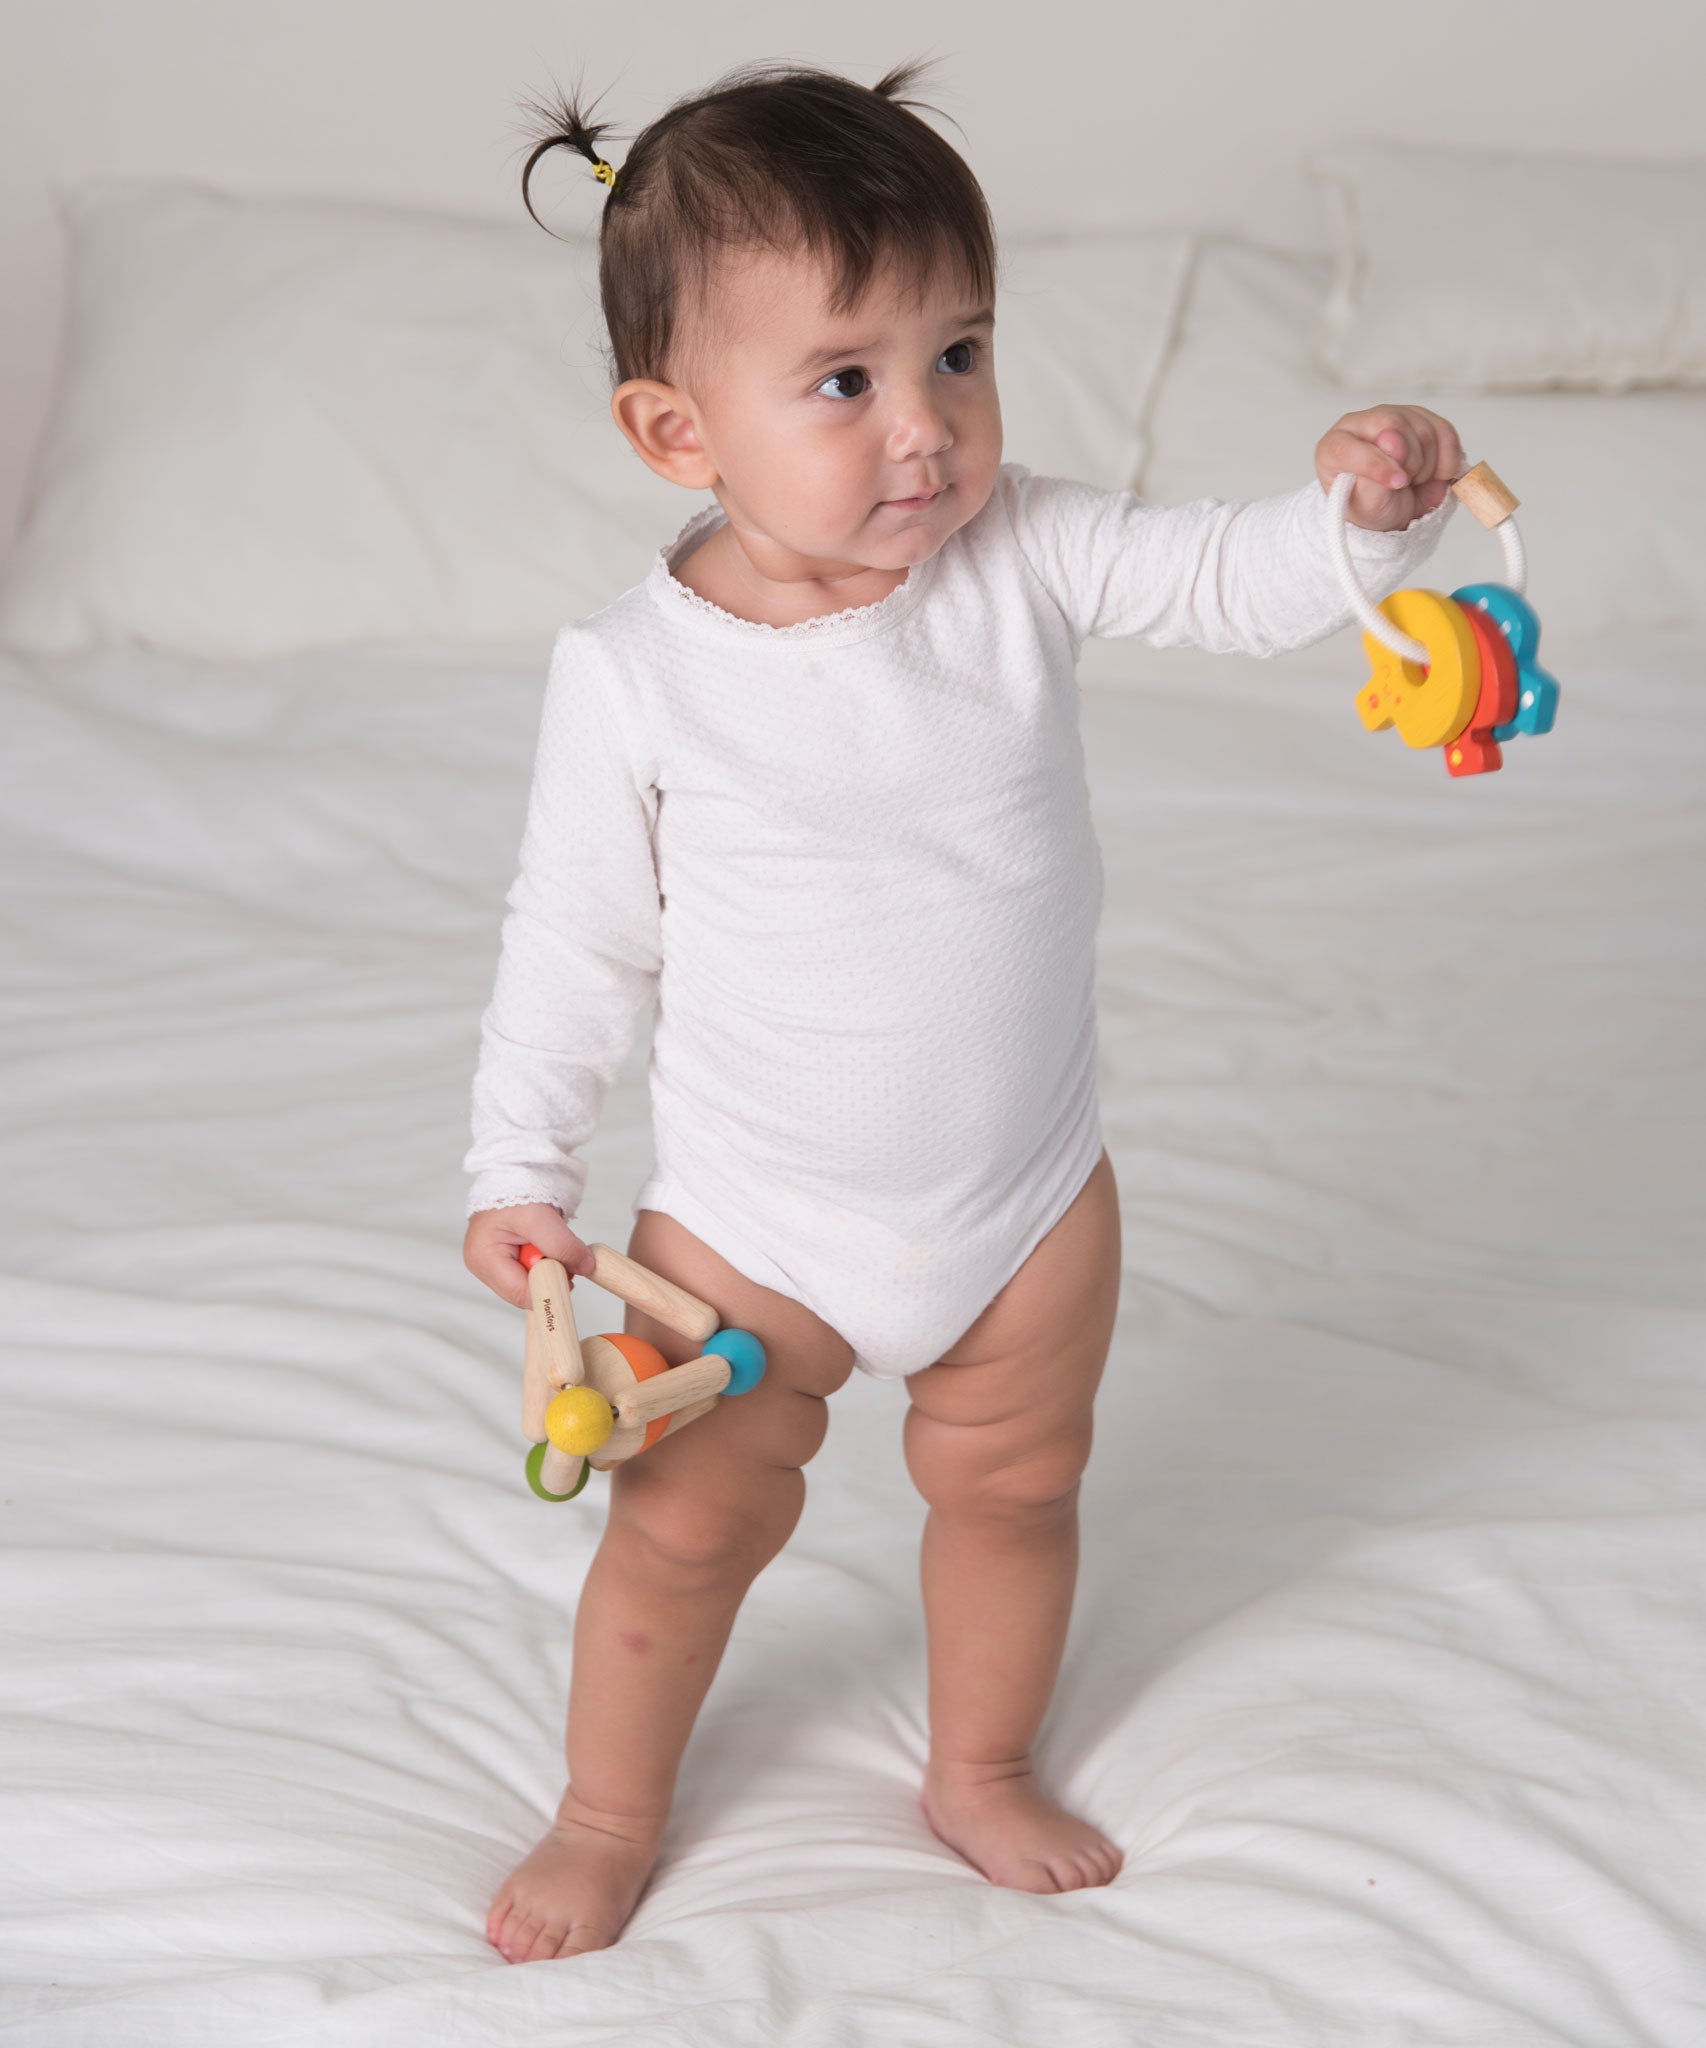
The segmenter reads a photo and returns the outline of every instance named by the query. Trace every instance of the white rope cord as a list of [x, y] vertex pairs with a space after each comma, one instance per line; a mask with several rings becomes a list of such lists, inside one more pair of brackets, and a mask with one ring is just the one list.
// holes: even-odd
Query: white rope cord
[[[1356, 477], [1349, 471], [1336, 476], [1325, 501], [1326, 539], [1344, 595], [1365, 628], [1390, 649], [1408, 660], [1425, 666], [1431, 660], [1427, 648], [1399, 630], [1373, 604], [1359, 582], [1351, 560], [1346, 533], [1346, 505]], [[1526, 557], [1513, 515], [1505, 517], [1496, 528], [1503, 546], [1507, 584], [1520, 595], [1526, 584]]]

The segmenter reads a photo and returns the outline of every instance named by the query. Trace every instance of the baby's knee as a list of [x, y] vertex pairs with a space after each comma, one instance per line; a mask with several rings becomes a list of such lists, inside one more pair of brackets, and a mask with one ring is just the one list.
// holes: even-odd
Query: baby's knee
[[629, 1491], [619, 1510], [613, 1494], [611, 1520], [644, 1551], [648, 1570], [660, 1584], [671, 1584], [686, 1590], [754, 1577], [781, 1549], [797, 1523], [804, 1503], [805, 1481], [798, 1467], [742, 1467], [735, 1485], [725, 1473], [711, 1486], [690, 1485], [681, 1474], [673, 1481]]
[[913, 1409], [907, 1418], [905, 1456], [915, 1484], [926, 1503], [947, 1513], [971, 1514], [999, 1520], [1045, 1522], [1070, 1515], [1076, 1508], [1080, 1484], [1091, 1450], [1091, 1429], [1088, 1421], [1016, 1441], [1008, 1432], [940, 1422]]

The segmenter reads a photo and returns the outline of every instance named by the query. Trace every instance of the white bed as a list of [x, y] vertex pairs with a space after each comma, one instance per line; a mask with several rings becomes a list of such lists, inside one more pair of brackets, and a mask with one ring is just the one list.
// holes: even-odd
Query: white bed
[[[695, 1735], [658, 1873], [616, 1948], [511, 1968], [483, 1940], [489, 1895], [555, 1806], [576, 1587], [598, 1539], [604, 1481], [561, 1509], [527, 1493], [518, 1431], [520, 1326], [459, 1264], [467, 1094], [543, 684], [543, 648], [351, 644], [239, 660], [128, 644], [0, 657], [4, 790], [4, 1496], [0, 2043], [25, 2048], [482, 2048], [482, 2044], [966, 2048], [1686, 2048], [1705, 2039], [1705, 1543], [1706, 708], [1697, 620], [1548, 630], [1542, 655], [1564, 689], [1556, 730], [1472, 781], [1357, 724], [1354, 635], [1269, 664], [1103, 643], [1086, 666], [1083, 729], [1109, 884], [1101, 943], [1104, 1109], [1126, 1225], [1124, 1295], [1084, 1498], [1083, 1569], [1064, 1672], [1038, 1754], [1052, 1785], [1126, 1848], [1113, 1886], [1047, 1898], [993, 1888], [932, 1837], [915, 1803], [925, 1737], [916, 1501], [899, 1455], [903, 1391], [858, 1378], [837, 1397], [796, 1538], [755, 1584]], [[644, 1029], [594, 1143], [583, 1233], [623, 1245], [648, 1150]], [[582, 1326], [619, 1328], [618, 1306], [588, 1288]], [[1169, 385], [1148, 423], [1163, 460]]]

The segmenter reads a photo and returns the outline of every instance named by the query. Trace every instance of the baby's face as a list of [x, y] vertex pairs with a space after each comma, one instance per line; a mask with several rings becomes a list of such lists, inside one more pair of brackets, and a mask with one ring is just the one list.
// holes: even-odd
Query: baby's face
[[776, 570], [796, 557], [802, 574], [830, 574], [859, 568], [902, 570], [927, 558], [986, 504], [1001, 460], [1002, 430], [993, 361], [993, 311], [948, 277], [916, 303], [888, 270], [878, 270], [862, 303], [840, 317], [827, 310], [828, 279], [808, 255], [751, 249], [725, 257], [710, 305], [696, 312], [689, 350], [693, 365], [681, 389], [712, 475], [705, 477], [735, 528], [764, 538]]

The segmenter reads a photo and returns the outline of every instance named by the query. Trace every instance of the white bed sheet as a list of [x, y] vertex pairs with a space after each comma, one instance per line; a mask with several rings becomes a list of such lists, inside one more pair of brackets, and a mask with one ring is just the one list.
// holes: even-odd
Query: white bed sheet
[[[573, 1604], [603, 1516], [604, 1481], [561, 1509], [525, 1491], [518, 1430], [520, 1326], [459, 1264], [467, 1089], [515, 844], [545, 662], [392, 651], [223, 667], [128, 653], [0, 667], [4, 732], [4, 1527], [0, 2040], [9, 2048], [421, 2048], [1045, 2043], [1153, 2048], [1679, 2048], [1706, 2039], [1705, 1534], [1706, 693], [1692, 637], [1547, 643], [1564, 694], [1557, 730], [1470, 783], [1356, 723], [1353, 638], [1270, 664], [1102, 645], [1086, 674], [1084, 729], [1109, 879], [1101, 959], [1105, 1112], [1126, 1218], [1124, 1298], [1085, 1492], [1082, 1576], [1062, 1681], [1038, 1754], [1051, 1784], [1128, 1852], [1113, 1887], [1047, 1898], [993, 1888], [931, 1836], [915, 1803], [925, 1739], [915, 1500], [899, 1454], [904, 1392], [857, 1377], [837, 1399], [794, 1542], [756, 1582], [692, 1743], [658, 1874], [619, 1946], [593, 1956], [511, 1968], [483, 1940], [488, 1897], [557, 1801]], [[643, 1030], [594, 1146], [586, 1233], [623, 1244], [647, 1149]], [[616, 1305], [589, 1291], [585, 1327], [620, 1327]]]

